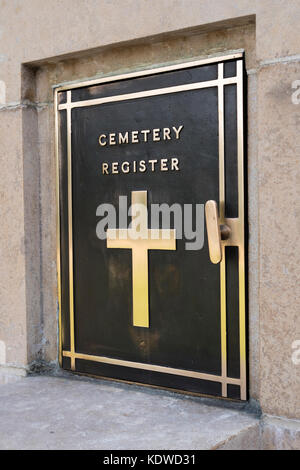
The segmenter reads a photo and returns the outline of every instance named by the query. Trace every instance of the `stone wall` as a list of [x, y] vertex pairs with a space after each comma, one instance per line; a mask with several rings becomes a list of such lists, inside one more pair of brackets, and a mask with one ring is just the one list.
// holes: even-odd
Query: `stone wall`
[[21, 375], [29, 368], [57, 363], [57, 334], [56, 233], [53, 86], [60, 83], [207, 56], [239, 49], [245, 49], [248, 78], [248, 178], [249, 200], [249, 308], [250, 394], [261, 406], [263, 413], [300, 420], [300, 366], [292, 362], [293, 342], [300, 339], [300, 237], [300, 171], [299, 162], [300, 140], [300, 106], [292, 102], [293, 82], [300, 79], [300, 0], [242, 0], [238, 2], [229, 0], [88, 0], [84, 2], [69, 0], [20, 0], [8, 1], [0, 0], [1, 19], [0, 32], [0, 153], [2, 176], [0, 183], [1, 216], [0, 263], [0, 359], [2, 375]]

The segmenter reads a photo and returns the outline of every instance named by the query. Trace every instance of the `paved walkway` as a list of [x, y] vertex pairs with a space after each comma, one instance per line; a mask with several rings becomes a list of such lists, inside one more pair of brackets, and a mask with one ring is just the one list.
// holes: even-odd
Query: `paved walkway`
[[208, 405], [206, 400], [161, 391], [107, 381], [60, 377], [33, 376], [21, 379], [18, 382], [0, 386], [0, 449], [151, 449], [197, 449], [230, 448], [255, 445], [252, 441], [258, 433], [258, 422], [255, 417], [239, 410]]

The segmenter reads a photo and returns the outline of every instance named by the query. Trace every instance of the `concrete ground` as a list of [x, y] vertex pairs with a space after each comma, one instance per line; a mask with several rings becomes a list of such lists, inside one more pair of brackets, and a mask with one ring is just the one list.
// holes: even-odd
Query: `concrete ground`
[[201, 399], [158, 390], [106, 381], [83, 378], [43, 376], [29, 376], [16, 382], [0, 386], [0, 449], [133, 449], [174, 449], [174, 450], [259, 448], [259, 422], [257, 417], [224, 402], [224, 406], [216, 406], [207, 399]]

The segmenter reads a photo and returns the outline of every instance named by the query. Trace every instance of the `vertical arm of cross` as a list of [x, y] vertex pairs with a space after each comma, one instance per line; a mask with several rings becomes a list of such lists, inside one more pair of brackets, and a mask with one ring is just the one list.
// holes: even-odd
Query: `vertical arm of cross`
[[133, 307], [133, 326], [140, 327], [149, 328], [149, 303], [148, 280], [148, 250], [142, 248], [132, 249], [132, 285], [133, 293], [132, 297]]
[[133, 319], [133, 325], [139, 327], [149, 328], [149, 303], [148, 280], [148, 233], [147, 200], [147, 191], [133, 191], [132, 194], [131, 207], [132, 215], [131, 230], [135, 239], [132, 249], [132, 285]]

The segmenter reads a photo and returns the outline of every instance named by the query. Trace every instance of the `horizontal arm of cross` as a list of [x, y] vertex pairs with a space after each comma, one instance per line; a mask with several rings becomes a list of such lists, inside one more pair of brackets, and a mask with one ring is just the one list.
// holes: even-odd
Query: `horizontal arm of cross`
[[147, 250], [159, 249], [164, 250], [176, 250], [176, 231], [172, 229], [150, 229], [143, 233], [137, 233], [136, 231], [129, 229], [107, 229], [107, 248], [133, 249], [138, 247]]

